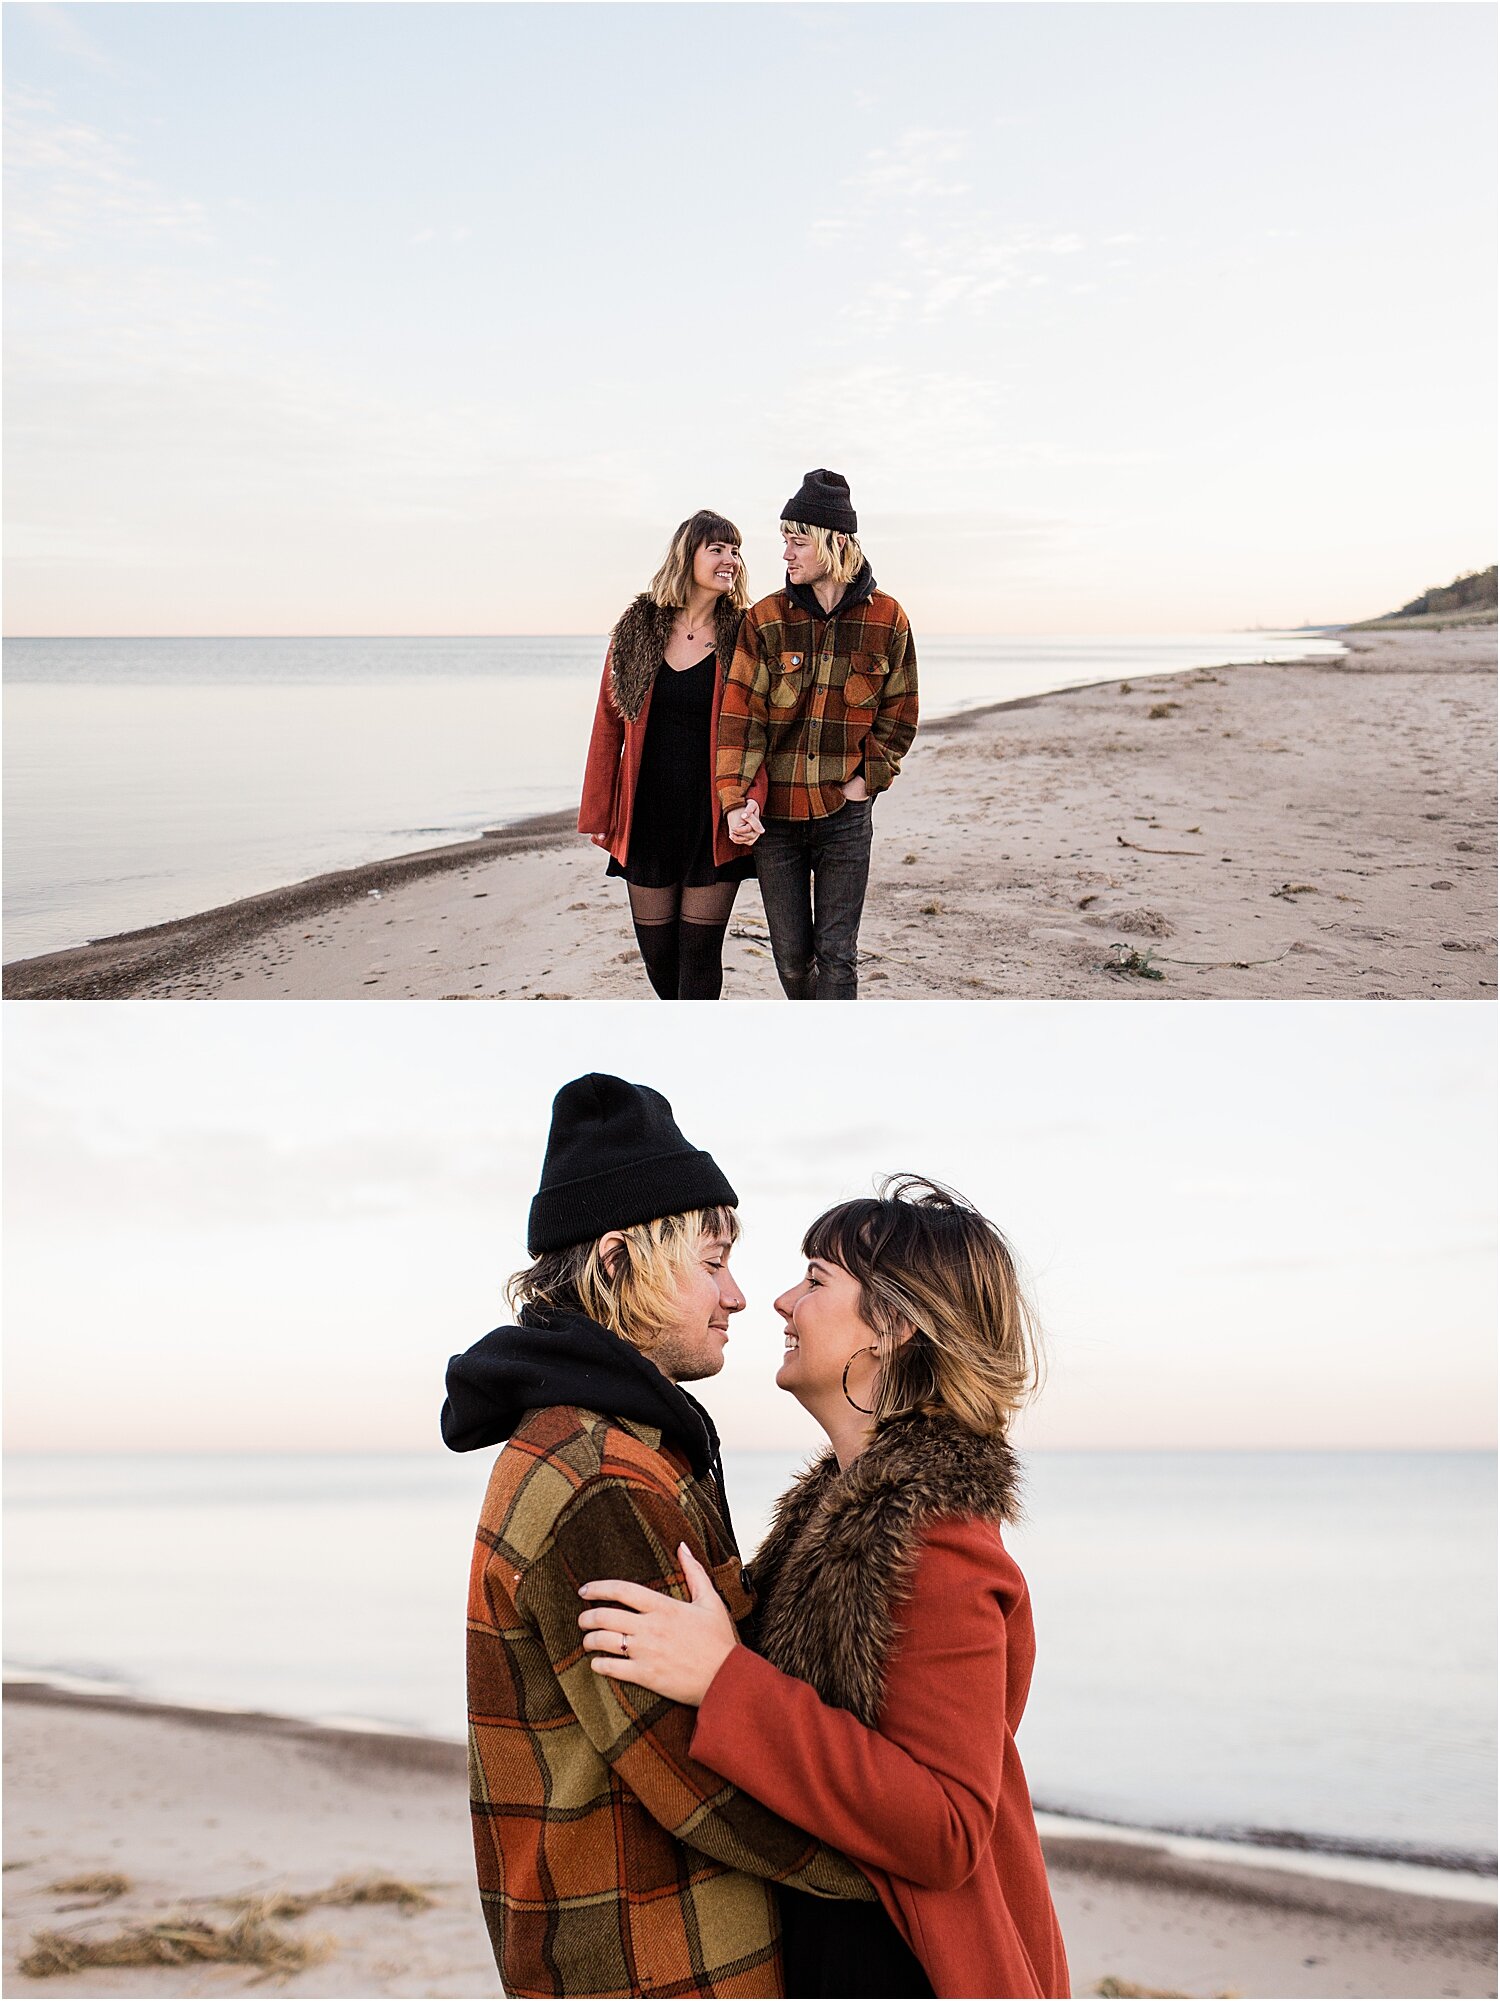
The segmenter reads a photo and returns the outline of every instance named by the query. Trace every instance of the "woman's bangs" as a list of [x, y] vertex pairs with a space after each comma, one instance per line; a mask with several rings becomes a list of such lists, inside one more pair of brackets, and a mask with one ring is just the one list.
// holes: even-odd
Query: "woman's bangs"
[[740, 547], [742, 538], [738, 527], [726, 518], [715, 514], [711, 514], [701, 523], [703, 530], [697, 546], [716, 541], [732, 543], [736, 548]]
[[837, 1265], [857, 1276], [870, 1267], [870, 1236], [883, 1204], [870, 1198], [863, 1198], [835, 1206], [816, 1219], [807, 1231], [802, 1244], [803, 1256]]

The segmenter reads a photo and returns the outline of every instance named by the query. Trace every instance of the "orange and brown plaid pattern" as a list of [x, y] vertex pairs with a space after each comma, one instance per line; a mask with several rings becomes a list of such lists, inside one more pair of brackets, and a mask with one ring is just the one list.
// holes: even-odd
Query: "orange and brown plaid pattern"
[[783, 590], [756, 603], [745, 616], [723, 695], [716, 752], [716, 785], [723, 812], [742, 805], [763, 762], [769, 774], [766, 818], [805, 820], [829, 816], [845, 804], [842, 788], [862, 762], [871, 796], [891, 785], [918, 722], [917, 662], [908, 620], [898, 601], [876, 589], [865, 602], [825, 620], [798, 607]]
[[714, 1492], [653, 1427], [563, 1407], [530, 1412], [498, 1456], [481, 1515], [471, 1574], [468, 1639], [471, 1804], [481, 1898], [503, 1984], [511, 1996], [775, 1996], [783, 1992], [774, 1881], [824, 1895], [869, 1900], [875, 1893], [856, 1867], [721, 1780], [688, 1755], [696, 1711], [592, 1672], [578, 1624], [580, 1583], [596, 1578], [623, 1577], [684, 1597], [676, 1550], [684, 1539], [709, 1570], [738, 1623], [752, 1609], [740, 1561]]

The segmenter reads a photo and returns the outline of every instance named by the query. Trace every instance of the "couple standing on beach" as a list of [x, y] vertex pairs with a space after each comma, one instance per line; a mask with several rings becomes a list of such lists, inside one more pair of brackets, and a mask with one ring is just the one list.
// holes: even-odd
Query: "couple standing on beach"
[[722, 990], [722, 946], [740, 880], [758, 875], [778, 978], [789, 999], [855, 999], [858, 937], [869, 870], [873, 800], [892, 783], [918, 726], [917, 667], [910, 626], [900, 603], [879, 589], [856, 536], [857, 518], [844, 477], [818, 468], [783, 508], [786, 587], [750, 605], [738, 530], [725, 516], [703, 509], [681, 525], [653, 582], [623, 613], [611, 636], [589, 747], [578, 825], [612, 856], [606, 873], [625, 877], [637, 942], [654, 992], [663, 999], [718, 999]]
[[1010, 1425], [1038, 1378], [1037, 1344], [1009, 1248], [997, 1227], [946, 1188], [910, 1175], [826, 1211], [805, 1232], [805, 1271], [774, 1303], [786, 1336], [776, 1382], [822, 1426], [830, 1447], [785, 1495], [749, 1571], [734, 1541], [715, 1424], [683, 1385], [718, 1374], [742, 1296], [729, 1270], [739, 1199], [715, 1159], [686, 1140], [659, 1092], [596, 1072], [559, 1090], [526, 1240], [532, 1263], [510, 1283], [520, 1325], [498, 1328], [449, 1363], [442, 1436], [456, 1452], [500, 1445], [477, 1528], [468, 1605], [470, 1788], [481, 1900], [506, 1993], [533, 1996], [1066, 1996], [1068, 1969], [1016, 1739], [1036, 1651], [1028, 1589], [1001, 1536], [1017, 1509]]

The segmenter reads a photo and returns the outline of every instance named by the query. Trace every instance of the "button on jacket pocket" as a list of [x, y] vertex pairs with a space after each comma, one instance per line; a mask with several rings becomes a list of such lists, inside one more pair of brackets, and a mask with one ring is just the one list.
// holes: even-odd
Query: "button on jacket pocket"
[[785, 651], [779, 654], [778, 670], [773, 678], [770, 694], [771, 706], [781, 709], [792, 707], [799, 697], [803, 672], [810, 658], [804, 651]]
[[847, 706], [857, 708], [874, 706], [878, 700], [884, 679], [889, 670], [889, 656], [865, 652], [856, 652], [851, 654], [844, 686], [844, 699]]

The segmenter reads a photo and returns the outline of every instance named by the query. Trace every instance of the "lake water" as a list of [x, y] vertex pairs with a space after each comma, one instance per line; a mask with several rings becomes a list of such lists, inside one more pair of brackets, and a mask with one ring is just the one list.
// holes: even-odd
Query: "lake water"
[[[467, 837], [576, 803], [605, 640], [584, 638], [16, 639], [5, 642], [5, 958], [23, 957], [185, 915], [319, 873]], [[1335, 641], [1303, 634], [1229, 633], [1152, 638], [930, 639], [921, 646], [923, 709], [927, 717], [1061, 687], [1205, 665], [1343, 651]]]
[[[1225, 1837], [1276, 1836], [1350, 1852], [1479, 1868], [1495, 1851], [1495, 1486], [1492, 1454], [1036, 1454], [1027, 1461], [1028, 1520], [1008, 1537], [1031, 1583], [1039, 1662], [1019, 1745], [1038, 1806], [1079, 1816]], [[80, 1679], [168, 1700], [378, 1724], [459, 1739], [464, 1732], [463, 1623], [469, 1549], [491, 1455], [433, 1456], [11, 1457], [5, 1475], [6, 1668]], [[742, 1548], [752, 1549], [799, 1459], [780, 1453], [728, 1453], [727, 1476]]]

